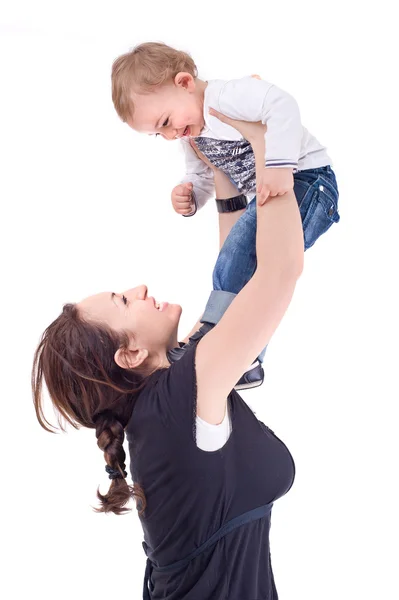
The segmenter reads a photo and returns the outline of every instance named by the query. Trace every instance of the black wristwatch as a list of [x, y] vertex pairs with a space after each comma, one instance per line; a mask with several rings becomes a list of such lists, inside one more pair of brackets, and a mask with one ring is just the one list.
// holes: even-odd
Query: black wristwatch
[[219, 213], [228, 213], [238, 211], [246, 208], [248, 203], [247, 199], [245, 195], [242, 194], [235, 197], [227, 199], [216, 199], [217, 209]]

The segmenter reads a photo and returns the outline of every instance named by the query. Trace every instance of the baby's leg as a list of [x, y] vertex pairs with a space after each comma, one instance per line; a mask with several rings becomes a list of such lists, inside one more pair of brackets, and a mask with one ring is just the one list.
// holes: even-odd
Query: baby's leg
[[245, 211], [244, 209], [229, 213], [219, 213], [219, 252], [223, 246], [233, 227]]
[[251, 278], [256, 269], [257, 264], [256, 257], [256, 199], [254, 198], [248, 205], [246, 210], [232, 228], [220, 251], [213, 273], [213, 289], [216, 291], [223, 291], [235, 294], [239, 293], [241, 290]]
[[256, 198], [248, 206], [246, 210], [232, 228], [219, 253], [213, 272], [213, 290], [211, 294], [201, 321], [205, 323], [217, 324], [234, 298], [252, 277], [257, 265], [256, 256]]

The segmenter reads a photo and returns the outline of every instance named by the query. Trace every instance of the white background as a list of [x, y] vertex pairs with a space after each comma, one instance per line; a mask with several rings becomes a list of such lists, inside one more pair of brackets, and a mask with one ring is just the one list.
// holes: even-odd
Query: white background
[[48, 1], [1, 2], [0, 88], [2, 345], [1, 350], [1, 503], [4, 598], [82, 599], [141, 598], [144, 564], [140, 525], [134, 512], [120, 518], [92, 513], [97, 485], [105, 491], [108, 481], [93, 430], [55, 436], [45, 432], [36, 423], [30, 393], [30, 373], [33, 351], [43, 330], [59, 313], [63, 303], [103, 290], [119, 291], [146, 282], [155, 298], [183, 304], [182, 335], [186, 334], [200, 314], [211, 287], [211, 271], [217, 255], [217, 214], [212, 201], [191, 220], [174, 214], [169, 199], [171, 188], [178, 183], [184, 165], [176, 144], [136, 135], [116, 117], [109, 92], [112, 59], [141, 41], [160, 40], [192, 52], [202, 78], [231, 78], [256, 73], [293, 93], [300, 105], [304, 125], [328, 147], [339, 180], [341, 221], [307, 253], [304, 272], [292, 304], [266, 355], [264, 386], [245, 395], [257, 413], [289, 445], [297, 464], [296, 484], [275, 506], [271, 537], [274, 569], [281, 600], [398, 600], [398, 459], [396, 407], [398, 400], [397, 243], [398, 201], [397, 172], [397, 58], [394, 3], [298, 1], [216, 3], [218, 2]]

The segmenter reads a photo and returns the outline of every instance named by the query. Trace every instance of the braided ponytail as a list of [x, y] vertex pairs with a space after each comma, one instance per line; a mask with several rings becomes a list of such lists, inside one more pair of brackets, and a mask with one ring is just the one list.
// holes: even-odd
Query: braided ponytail
[[98, 447], [104, 452], [104, 457], [110, 474], [111, 484], [107, 494], [103, 495], [97, 489], [97, 496], [101, 503], [101, 507], [94, 510], [97, 512], [113, 512], [116, 514], [122, 514], [130, 510], [124, 507], [133, 496], [140, 505], [140, 513], [144, 512], [145, 504], [145, 498], [141, 489], [136, 486], [130, 486], [125, 479], [127, 475], [125, 462], [126, 456], [123, 446], [124, 436], [124, 429], [122, 425], [110, 411], [105, 411], [95, 419], [96, 434]]

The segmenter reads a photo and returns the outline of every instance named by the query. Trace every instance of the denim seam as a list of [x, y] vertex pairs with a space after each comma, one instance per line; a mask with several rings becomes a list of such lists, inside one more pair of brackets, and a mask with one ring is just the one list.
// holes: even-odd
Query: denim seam
[[[312, 210], [317, 199], [317, 194], [320, 192], [319, 187], [319, 181], [320, 177], [319, 176], [309, 189], [309, 194], [311, 190], [311, 198], [309, 204], [308, 209], [302, 224], [305, 235], [305, 230], [307, 226], [311, 219], [313, 213]], [[303, 202], [304, 201], [302, 201], [301, 206]]]

